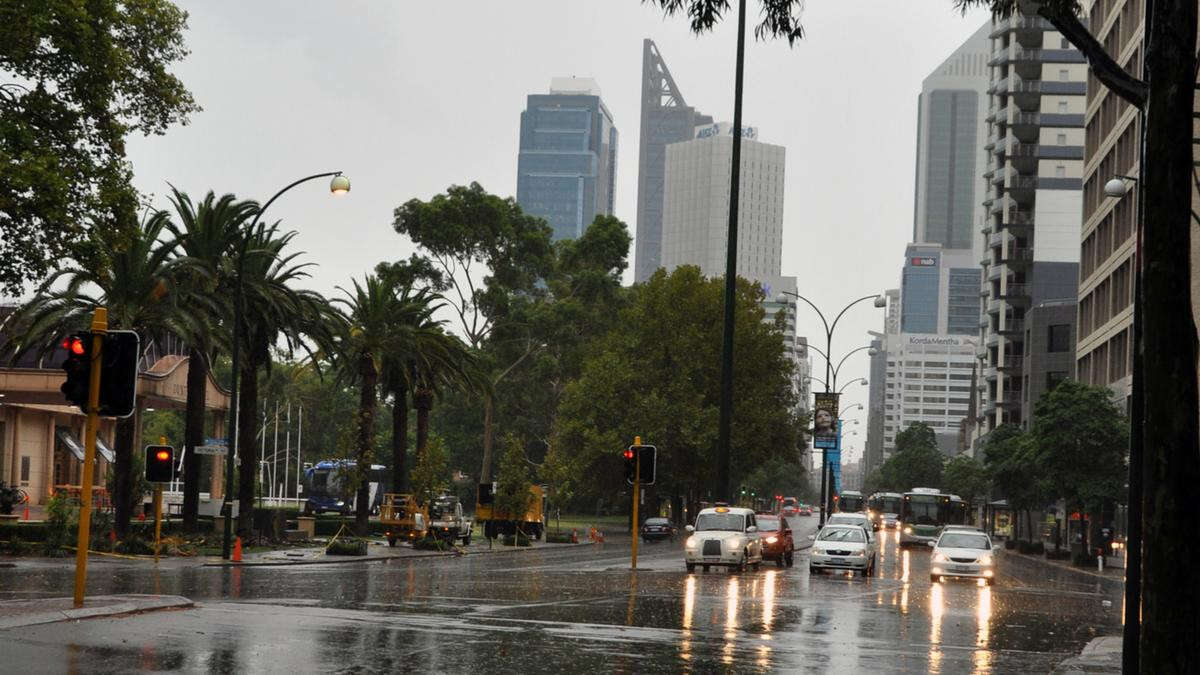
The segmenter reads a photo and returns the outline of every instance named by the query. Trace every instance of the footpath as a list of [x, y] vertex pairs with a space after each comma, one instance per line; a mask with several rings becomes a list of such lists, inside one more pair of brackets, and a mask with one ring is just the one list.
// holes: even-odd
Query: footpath
[[83, 607], [75, 608], [71, 597], [10, 600], [0, 602], [0, 630], [57, 622], [117, 616], [160, 610], [189, 608], [193, 606], [192, 601], [181, 596], [163, 595], [123, 594], [86, 597]]
[[1121, 673], [1122, 645], [1122, 635], [1097, 637], [1088, 643], [1079, 655], [1066, 660], [1061, 663], [1052, 671], [1052, 675], [1072, 675]]

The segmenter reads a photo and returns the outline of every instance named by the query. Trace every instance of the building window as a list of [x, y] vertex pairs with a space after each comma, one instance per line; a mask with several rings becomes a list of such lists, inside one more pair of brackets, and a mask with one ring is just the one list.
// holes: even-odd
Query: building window
[[[1059, 69], [1059, 80], [1064, 82], [1069, 81], [1070, 77], [1069, 74], [1069, 70], [1065, 69]], [[1066, 42], [1065, 38], [1063, 42]]]
[[1060, 114], [1064, 114], [1068, 113], [1068, 102], [1065, 100], [1060, 100], [1058, 103], [1058, 111]]
[[1046, 390], [1051, 391], [1061, 382], [1067, 379], [1067, 371], [1048, 371], [1046, 374]]
[[28, 485], [30, 478], [30, 466], [31, 458], [26, 455], [21, 457], [20, 468], [20, 480], [23, 485]]
[[1058, 133], [1056, 136], [1057, 145], [1061, 146], [1065, 146], [1067, 142], [1067, 135], [1064, 133]]
[[1066, 178], [1066, 169], [1065, 165], [1060, 165], [1055, 166], [1055, 177], [1060, 178]]
[[1071, 333], [1069, 324], [1055, 324], [1048, 327], [1047, 351], [1050, 353], [1059, 353], [1069, 351], [1070, 347], [1069, 342]]
[[1070, 48], [1070, 44], [1068, 39], [1064, 37], [1062, 39], [1061, 37], [1060, 47], [1063, 49], [1068, 49]]

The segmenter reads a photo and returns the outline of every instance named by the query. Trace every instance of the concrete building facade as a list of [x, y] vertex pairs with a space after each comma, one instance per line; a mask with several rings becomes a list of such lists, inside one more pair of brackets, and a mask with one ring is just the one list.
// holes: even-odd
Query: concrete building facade
[[521, 113], [517, 189], [516, 199], [525, 212], [545, 219], [552, 226], [554, 239], [578, 238], [598, 215], [613, 215], [615, 206], [615, 180], [618, 134], [611, 114], [603, 102], [596, 81], [589, 78], [556, 78], [552, 79], [549, 94], [528, 95], [526, 110]]
[[959, 423], [968, 411], [977, 340], [974, 336], [899, 333], [882, 336], [886, 355], [886, 374], [883, 397], [884, 404], [882, 453], [884, 461], [894, 452], [896, 435], [915, 422], [927, 423], [934, 431], [940, 448], [947, 456], [957, 452]]
[[900, 328], [901, 332], [973, 335], [978, 331], [980, 269], [970, 249], [944, 249], [938, 244], [910, 244], [906, 249], [901, 275]]
[[639, 142], [638, 189], [635, 243], [634, 282], [645, 282], [662, 264], [662, 233], [666, 148], [668, 144], [689, 140], [694, 137], [695, 127], [712, 124], [712, 118], [687, 105], [682, 94], [656, 45], [646, 38], [643, 42], [641, 119]]
[[980, 292], [985, 304], [980, 323], [980, 344], [982, 400], [977, 409], [977, 438], [1004, 423], [1020, 424], [1024, 419], [1024, 367], [1027, 310], [1048, 301], [1077, 298], [1079, 267], [1079, 237], [1082, 191], [1085, 95], [1087, 68], [1084, 57], [1043, 18], [1018, 12], [1007, 18], [994, 18], [990, 35], [992, 42], [989, 133], [985, 148], [992, 157], [985, 175], [992, 186], [984, 203], [990, 215], [983, 232], [987, 246], [980, 260], [985, 274]]
[[[727, 250], [733, 125], [722, 123], [697, 128], [693, 140], [667, 145], [663, 217], [662, 266], [668, 270], [684, 264], [698, 265], [706, 276], [725, 276]], [[739, 198], [737, 268], [739, 276], [755, 280], [775, 278], [781, 276], [782, 236], [784, 193], [785, 148], [757, 141], [757, 130], [747, 126], [742, 132]]]
[[1022, 422], [1027, 428], [1032, 418], [1033, 407], [1044, 393], [1051, 390], [1061, 381], [1074, 378], [1076, 336], [1077, 302], [1073, 299], [1047, 301], [1034, 306], [1027, 310], [1025, 324], [1022, 395]]

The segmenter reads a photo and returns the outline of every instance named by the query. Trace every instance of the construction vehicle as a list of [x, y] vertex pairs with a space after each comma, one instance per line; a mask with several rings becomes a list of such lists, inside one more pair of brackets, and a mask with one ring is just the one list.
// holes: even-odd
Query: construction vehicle
[[461, 540], [464, 546], [470, 545], [473, 524], [472, 519], [464, 515], [462, 506], [458, 497], [450, 495], [443, 495], [433, 500], [430, 506], [430, 532], [434, 537], [450, 542]]
[[413, 494], [386, 493], [380, 508], [380, 521], [386, 527], [385, 533], [390, 547], [394, 547], [400, 539], [412, 540], [423, 538], [429, 531], [429, 516], [427, 506], [419, 506]]
[[491, 539], [501, 535], [513, 535], [519, 530], [531, 539], [540, 539], [545, 529], [545, 487], [535, 485], [530, 487], [530, 495], [528, 505], [524, 513], [514, 514], [498, 511], [494, 508], [495, 500], [496, 482], [478, 484], [475, 521], [483, 524], [485, 537]]

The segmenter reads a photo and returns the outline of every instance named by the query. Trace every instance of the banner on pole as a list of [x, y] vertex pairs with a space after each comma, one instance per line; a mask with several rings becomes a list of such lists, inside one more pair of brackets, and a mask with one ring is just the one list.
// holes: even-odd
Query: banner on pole
[[814, 448], [825, 449], [833, 449], [839, 446], [838, 440], [839, 432], [837, 425], [840, 394], [831, 392], [819, 392], [814, 394], [813, 441]]

